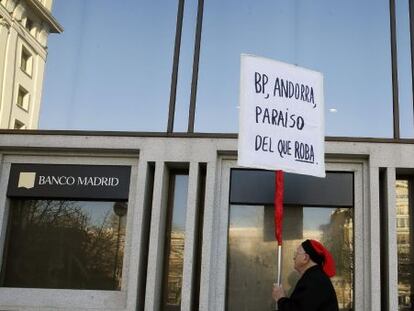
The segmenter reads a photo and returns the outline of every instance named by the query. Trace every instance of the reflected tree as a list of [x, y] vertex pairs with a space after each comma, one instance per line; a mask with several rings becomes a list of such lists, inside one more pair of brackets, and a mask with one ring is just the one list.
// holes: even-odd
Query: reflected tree
[[337, 293], [338, 299], [342, 310], [349, 310], [352, 306], [352, 292], [354, 269], [353, 239], [352, 208], [337, 208], [331, 215], [329, 223], [321, 226], [320, 228], [322, 232], [321, 242], [329, 249], [333, 256], [336, 264], [337, 275], [332, 280]]
[[10, 222], [7, 241], [6, 258], [2, 271], [3, 286], [46, 288], [66, 288], [115, 290], [120, 289], [120, 283], [122, 267], [122, 259], [125, 231], [124, 218], [115, 214], [111, 208], [107, 210], [103, 219], [100, 223], [93, 222], [91, 216], [91, 210], [84, 208], [82, 202], [68, 201], [34, 200], [18, 200], [13, 202], [10, 211]]

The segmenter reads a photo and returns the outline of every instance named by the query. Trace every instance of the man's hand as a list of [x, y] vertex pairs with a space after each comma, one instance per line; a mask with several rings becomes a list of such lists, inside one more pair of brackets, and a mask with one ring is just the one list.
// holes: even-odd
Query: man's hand
[[272, 293], [272, 297], [276, 302], [281, 298], [286, 296], [283, 288], [281, 287], [283, 286], [278, 286], [275, 282], [273, 285]]

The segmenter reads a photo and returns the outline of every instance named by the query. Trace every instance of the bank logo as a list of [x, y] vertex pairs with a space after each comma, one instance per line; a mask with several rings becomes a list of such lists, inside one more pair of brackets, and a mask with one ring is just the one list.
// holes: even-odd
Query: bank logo
[[19, 188], [23, 188], [30, 189], [34, 187], [35, 183], [36, 173], [34, 172], [21, 172], [19, 176], [18, 187]]

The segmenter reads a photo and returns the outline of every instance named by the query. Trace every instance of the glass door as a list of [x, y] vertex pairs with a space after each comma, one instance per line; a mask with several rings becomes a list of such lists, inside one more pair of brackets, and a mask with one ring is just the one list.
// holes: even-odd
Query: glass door
[[[300, 276], [293, 268], [293, 257], [297, 246], [305, 239], [316, 239], [323, 243], [332, 253], [336, 262], [337, 274], [331, 279], [336, 291], [340, 310], [349, 310], [353, 309], [354, 273], [354, 174], [350, 172], [328, 172], [325, 179], [299, 175], [285, 174], [285, 197], [283, 233], [282, 283], [289, 296]], [[226, 281], [226, 310], [273, 310], [274, 306], [271, 296], [271, 287], [277, 277], [277, 243], [274, 237], [274, 224], [273, 220], [274, 172], [256, 170], [230, 169], [230, 199], [229, 212]]]

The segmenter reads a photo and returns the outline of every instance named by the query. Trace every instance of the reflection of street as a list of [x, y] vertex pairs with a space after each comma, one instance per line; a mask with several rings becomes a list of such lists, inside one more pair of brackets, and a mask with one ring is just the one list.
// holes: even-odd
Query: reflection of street
[[184, 249], [185, 236], [183, 231], [171, 231], [171, 242], [169, 260], [168, 288], [167, 295], [167, 305], [174, 306], [180, 306], [181, 302], [182, 277], [183, 275]]
[[410, 224], [409, 201], [409, 189], [407, 180], [397, 180], [396, 185], [396, 200], [397, 208], [396, 221], [398, 258], [398, 294], [399, 310], [412, 310], [412, 304], [413, 294], [411, 289], [413, 285], [414, 272], [414, 264], [413, 255], [411, 251], [410, 244], [411, 235], [410, 234]]

